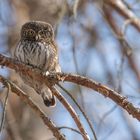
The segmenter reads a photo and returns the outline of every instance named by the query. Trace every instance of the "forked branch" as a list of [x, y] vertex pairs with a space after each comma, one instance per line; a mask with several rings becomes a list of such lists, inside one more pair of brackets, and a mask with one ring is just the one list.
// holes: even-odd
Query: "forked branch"
[[[53, 86], [59, 82], [60, 81], [65, 81], [72, 82], [76, 84], [84, 86], [92, 89], [100, 93], [106, 97], [110, 98], [112, 100], [117, 104], [123, 108], [130, 114], [135, 118], [140, 121], [140, 109], [135, 107], [134, 106], [133, 104], [128, 101], [126, 97], [121, 95], [117, 92], [113, 90], [106, 86], [96, 82], [91, 79], [77, 75], [73, 74], [57, 73], [50, 74], [46, 76], [46, 75], [41, 74], [40, 71], [37, 70], [32, 68], [31, 67], [19, 62], [12, 59], [4, 56], [0, 54], [0, 64], [1, 66], [5, 66], [15, 70], [18, 71], [22, 72], [25, 76], [28, 75], [34, 78], [34, 80], [43, 81], [53, 92], [56, 97], [61, 101], [62, 96], [59, 93]], [[78, 126], [81, 133], [84, 138], [85, 139], [89, 139], [88, 136], [83, 128], [81, 124], [80, 125], [76, 125]], [[66, 104], [64, 99], [62, 103], [63, 104], [71, 114], [73, 118], [73, 112], [70, 112], [72, 110], [69, 110], [67, 105]], [[76, 122], [78, 118], [74, 118], [74, 119]]]
[[42, 120], [43, 121], [45, 125], [47, 125], [52, 132], [53, 134], [57, 139], [58, 140], [66, 140], [64, 136], [61, 134], [59, 130], [55, 125], [47, 116], [33, 101], [30, 97], [26, 94], [16, 85], [10, 81], [1, 76], [0, 77], [0, 82], [7, 87], [7, 85], [8, 83], [11, 88], [11, 91], [18, 95], [21, 99], [22, 100], [28, 104], [36, 113]]
[[90, 139], [85, 130], [78, 116], [74, 110], [64, 97], [54, 88], [55, 83], [59, 82], [58, 81], [58, 79], [53, 77], [53, 75], [49, 75], [48, 79], [45, 75], [41, 74], [40, 70], [39, 70], [35, 68], [31, 68], [31, 67], [14, 60], [10, 58], [6, 57], [2, 55], [0, 55], [0, 65], [5, 66], [6, 66], [15, 70], [18, 71], [22, 72], [25, 76], [27, 75], [31, 77], [35, 80], [40, 81], [46, 83], [46, 84], [50, 89], [52, 92], [65, 107], [69, 112], [74, 120], [81, 133], [82, 137], [83, 135], [84, 140], [88, 140]]

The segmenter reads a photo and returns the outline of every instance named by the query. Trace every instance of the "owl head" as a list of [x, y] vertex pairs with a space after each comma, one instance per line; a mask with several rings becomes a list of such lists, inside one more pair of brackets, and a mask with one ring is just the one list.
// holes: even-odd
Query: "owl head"
[[52, 27], [49, 23], [38, 21], [30, 21], [32, 22], [28, 22], [23, 25], [21, 31], [21, 39], [32, 41], [51, 41], [54, 37], [54, 32]]

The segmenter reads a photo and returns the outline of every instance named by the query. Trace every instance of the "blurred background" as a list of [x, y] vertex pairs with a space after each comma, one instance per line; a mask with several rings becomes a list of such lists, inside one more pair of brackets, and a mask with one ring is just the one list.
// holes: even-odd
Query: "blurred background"
[[[55, 30], [55, 36], [59, 51], [59, 61], [63, 72], [70, 73], [76, 73], [91, 78], [96, 81], [106, 85], [111, 88], [117, 91], [121, 94], [127, 97], [129, 101], [133, 103], [136, 107], [140, 107], [140, 36], [138, 28], [136, 28], [125, 18], [124, 14], [119, 13], [114, 7], [107, 4], [105, 0], [26, 0], [0, 0], [0, 53], [10, 57], [20, 38], [20, 30], [22, 25], [29, 20], [36, 20], [45, 21], [51, 23]], [[109, 99], [92, 90], [69, 83], [61, 83], [74, 97], [90, 119], [95, 130], [98, 140], [140, 140], [140, 123], [112, 101]], [[4, 124], [4, 128], [0, 134], [0, 140], [51, 140], [55, 139], [52, 134], [39, 117], [22, 101], [17, 96], [10, 92], [6, 112], [6, 116]], [[40, 97], [31, 88], [24, 84], [17, 74], [13, 71], [5, 68], [0, 70], [0, 74], [10, 79], [22, 88], [25, 92], [31, 96], [34, 100], [55, 123], [59, 127], [67, 126], [77, 129], [76, 125], [67, 111], [58, 101], [56, 107], [50, 108], [45, 107]], [[121, 1], [125, 8], [132, 12], [135, 16], [140, 17], [140, 0], [118, 0]], [[88, 125], [81, 113], [67, 95], [62, 90], [58, 88], [71, 104], [77, 112], [84, 126], [92, 140], [95, 140]], [[67, 129], [61, 129], [61, 132], [65, 135], [67, 140], [82, 140], [82, 138], [79, 134]], [[2, 117], [3, 104], [6, 94], [6, 89], [1, 88], [0, 97], [0, 121]]]

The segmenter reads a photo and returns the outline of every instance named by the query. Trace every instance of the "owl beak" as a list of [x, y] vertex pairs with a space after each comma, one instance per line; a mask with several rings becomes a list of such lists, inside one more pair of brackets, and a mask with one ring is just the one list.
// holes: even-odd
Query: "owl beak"
[[36, 35], [35, 38], [37, 40], [41, 39], [40, 38], [40, 35]]

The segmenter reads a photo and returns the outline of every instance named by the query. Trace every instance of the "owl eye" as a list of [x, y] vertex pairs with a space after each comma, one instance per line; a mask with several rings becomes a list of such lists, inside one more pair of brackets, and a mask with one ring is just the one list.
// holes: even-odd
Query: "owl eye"
[[28, 29], [30, 30], [27, 30], [27, 34], [30, 36], [34, 36], [35, 35], [35, 31], [31, 30], [33, 29]]
[[43, 39], [46, 35], [45, 34], [45, 30], [41, 30], [40, 32], [39, 30], [39, 34]]
[[33, 29], [30, 29], [22, 31], [23, 38], [24, 37], [31, 37], [35, 36], [35, 31], [31, 30]]
[[39, 31], [39, 33], [40, 34], [42, 38], [48, 38], [52, 37], [52, 33], [50, 31], [46, 30], [43, 30]]

